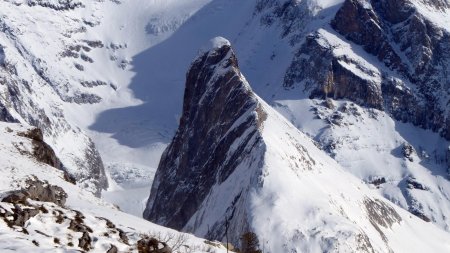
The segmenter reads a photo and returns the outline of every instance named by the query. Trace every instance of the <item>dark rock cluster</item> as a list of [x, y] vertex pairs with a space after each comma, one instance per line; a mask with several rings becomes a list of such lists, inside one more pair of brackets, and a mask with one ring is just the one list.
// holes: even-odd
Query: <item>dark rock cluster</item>
[[146, 237], [141, 239], [137, 242], [137, 248], [139, 253], [172, 253], [172, 249], [166, 244], [168, 243], [162, 242], [160, 241], [155, 238]]
[[[67, 196], [66, 192], [60, 186], [51, 185], [34, 177], [26, 181], [26, 187], [20, 190], [4, 193], [0, 203], [7, 203], [11, 205], [6, 209], [4, 205], [0, 205], [0, 217], [10, 228], [28, 235], [27, 224], [31, 218], [45, 214], [52, 215], [55, 223], [60, 225], [69, 224], [67, 229], [76, 233], [80, 233], [81, 235], [78, 240], [77, 246], [85, 251], [89, 251], [94, 248], [93, 243], [97, 238], [93, 235], [94, 231], [85, 222], [85, 216], [80, 212], [75, 210], [71, 210], [64, 206]], [[118, 234], [120, 243], [129, 244], [128, 238], [124, 231], [118, 228], [110, 221], [104, 218], [97, 217], [98, 221], [106, 221], [106, 227], [109, 232], [102, 235], [108, 237], [112, 234]], [[107, 252], [111, 253], [118, 252], [117, 247], [112, 244]], [[38, 231], [34, 231], [47, 237], [52, 237], [53, 235], [48, 232]], [[54, 243], [61, 246], [61, 242], [58, 238], [54, 237]], [[74, 242], [70, 241], [65, 246], [71, 247], [75, 246]], [[40, 244], [36, 241], [35, 245], [39, 247]], [[69, 239], [73, 236], [68, 234]], [[74, 214], [73, 218], [68, 217]]]
[[410, 189], [415, 189], [427, 191], [429, 190], [429, 187], [428, 187], [421, 183], [414, 177], [411, 176], [406, 179], [407, 188]]
[[2, 199], [2, 202], [7, 202], [13, 204], [26, 204], [28, 199], [39, 201], [47, 202], [51, 202], [61, 206], [65, 204], [67, 196], [66, 192], [62, 188], [58, 186], [51, 185], [46, 182], [41, 181], [35, 178], [26, 181], [27, 186], [23, 189], [10, 193]]
[[413, 146], [407, 143], [404, 143], [402, 147], [402, 151], [404, 158], [408, 159], [409, 161], [413, 162], [413, 157], [412, 157], [416, 152]]
[[27, 3], [30, 6], [40, 6], [53, 9], [57, 11], [65, 11], [72, 10], [77, 8], [84, 7], [84, 6], [80, 1], [76, 0], [61, 0], [55, 1], [41, 0], [28, 0]]

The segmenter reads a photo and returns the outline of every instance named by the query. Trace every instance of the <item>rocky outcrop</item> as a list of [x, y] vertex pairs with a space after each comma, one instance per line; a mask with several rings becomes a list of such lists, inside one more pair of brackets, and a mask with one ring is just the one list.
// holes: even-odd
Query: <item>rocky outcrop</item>
[[137, 248], [139, 253], [172, 253], [172, 249], [165, 242], [161, 242], [155, 238], [143, 238], [137, 242]]
[[260, 107], [256, 98], [238, 69], [238, 62], [231, 47], [228, 43], [224, 43], [201, 55], [193, 62], [187, 74], [182, 117], [180, 121], [180, 125], [174, 138], [163, 154], [152, 187], [151, 193], [144, 214], [145, 219], [177, 229], [182, 229], [196, 212], [207, 196], [213, 185], [224, 182], [234, 171], [238, 165], [260, 138], [258, 129], [266, 114]]
[[[359, 104], [379, 109], [383, 108], [383, 102], [381, 99], [381, 90], [374, 80], [361, 78], [349, 69], [343, 66], [355, 63], [350, 58], [344, 57], [335, 57], [331, 46], [327, 48], [321, 41], [321, 37], [317, 34], [307, 36], [306, 41], [295, 55], [294, 60], [286, 73], [284, 81], [285, 88], [289, 89], [294, 87], [296, 83], [301, 83], [306, 91], [310, 93], [310, 98], [318, 98], [349, 99]], [[371, 75], [370, 70], [360, 69]]]
[[46, 202], [51, 202], [56, 204], [62, 206], [66, 203], [67, 194], [61, 187], [57, 186], [51, 185], [46, 182], [41, 181], [36, 178], [34, 178], [26, 181], [27, 186], [23, 189], [10, 193], [1, 200], [4, 202], [15, 204], [26, 204], [27, 199]]
[[46, 182], [41, 181], [34, 177], [26, 181], [27, 186], [23, 189], [5, 194], [1, 201], [2, 202], [13, 204], [14, 208], [10, 212], [4, 209], [0, 205], [0, 215], [9, 227], [15, 226], [22, 227], [24, 233], [27, 233], [24, 227], [26, 222], [31, 218], [37, 215], [41, 212], [45, 212], [48, 211], [44, 208], [32, 205], [28, 203], [28, 199], [36, 201], [49, 202], [54, 203], [59, 206], [64, 206], [67, 196], [66, 192], [61, 187], [50, 185]]
[[404, 157], [405, 158], [412, 162], [413, 162], [413, 155], [417, 154], [413, 146], [408, 143], [404, 143], [402, 146], [402, 153]]
[[[322, 36], [321, 32], [316, 32], [306, 38], [305, 42], [298, 50], [285, 76], [284, 86], [291, 89], [297, 85], [307, 90], [312, 98], [320, 98], [329, 97], [337, 99], [348, 99], [361, 105], [386, 111], [396, 119], [405, 122], [409, 122], [420, 127], [438, 132], [446, 139], [450, 141], [450, 113], [447, 109], [450, 99], [449, 89], [450, 57], [450, 33], [445, 29], [436, 25], [417, 9], [411, 1], [384, 0], [378, 1], [354, 0], [346, 0], [342, 5], [330, 23], [332, 29], [347, 40], [361, 47], [368, 55], [355, 50], [356, 54], [365, 58], [377, 68], [376, 72], [368, 70], [364, 64], [355, 62], [355, 58], [335, 51], [347, 42], [343, 41], [339, 45]], [[437, 9], [448, 8], [446, 1], [426, 1], [429, 6]], [[376, 61], [370, 60], [371, 55], [376, 56]]]
[[364, 1], [358, 0], [347, 0], [339, 10], [331, 23], [332, 28], [350, 40], [357, 44], [362, 45], [365, 51], [377, 56], [378, 60], [385, 63], [387, 66], [405, 73], [406, 67], [399, 56], [396, 53], [390, 44], [386, 32], [382, 29], [382, 25], [378, 16], [372, 8], [368, 8]]
[[[0, 202], [0, 223], [4, 222], [11, 229], [11, 233], [15, 233], [19, 232], [19, 237], [28, 242], [33, 240], [36, 247], [62, 248], [64, 249], [77, 247], [85, 252], [92, 250], [101, 250], [105, 251], [105, 244], [98, 241], [113, 242], [107, 252], [114, 253], [120, 252], [118, 246], [121, 248], [121, 252], [136, 251], [138, 247], [137, 242], [144, 235], [134, 234], [133, 238], [134, 241], [130, 243], [126, 233], [109, 220], [105, 218], [91, 216], [87, 217], [79, 211], [70, 209], [64, 205], [67, 197], [66, 192], [60, 187], [40, 180], [33, 176], [33, 177], [25, 181], [26, 187], [17, 191], [6, 193], [2, 193], [3, 197]], [[42, 227], [51, 228], [47, 231], [37, 230]], [[91, 227], [94, 227], [99, 230], [94, 231]], [[53, 241], [47, 239], [53, 237]]]
[[[321, 253], [330, 250], [356, 252], [386, 252], [393, 251], [390, 238], [393, 234], [385, 230], [402, 231], [397, 228], [411, 222], [417, 222], [417, 229], [422, 229], [420, 220], [403, 212], [399, 212], [393, 204], [382, 200], [357, 179], [350, 175], [284, 118], [254, 94], [238, 69], [238, 63], [229, 43], [221, 39], [215, 39], [212, 48], [201, 54], [193, 63], [187, 75], [182, 117], [176, 135], [165, 151], [160, 162], [144, 214], [145, 218], [162, 225], [168, 226], [211, 239], [231, 242], [240, 249], [256, 249], [240, 239], [249, 236], [254, 246], [259, 241], [273, 252], [293, 252], [297, 249], [317, 248]], [[377, 185], [386, 184], [386, 179], [380, 179]], [[327, 107], [336, 108], [330, 100]], [[149, 242], [142, 241], [143, 248]], [[273, 239], [274, 233], [280, 238]]]
[[58, 169], [64, 169], [59, 159], [53, 150], [48, 144], [44, 142], [43, 138], [43, 134], [40, 128], [33, 128], [25, 132], [21, 132], [17, 135], [28, 138], [32, 140], [33, 150], [33, 156], [40, 162], [42, 162]]
[[55, 1], [49, 0], [27, 0], [27, 4], [30, 6], [36, 6], [36, 5], [44, 7], [53, 9], [57, 11], [63, 11], [72, 10], [77, 8], [84, 7], [84, 6], [81, 1], [75, 0], [59, 0]]

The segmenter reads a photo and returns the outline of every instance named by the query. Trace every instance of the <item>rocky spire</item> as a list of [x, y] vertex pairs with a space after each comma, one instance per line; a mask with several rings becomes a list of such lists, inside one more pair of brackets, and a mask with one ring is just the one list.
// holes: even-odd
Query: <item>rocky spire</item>
[[249, 153], [251, 148], [258, 143], [260, 136], [258, 128], [264, 118], [264, 114], [256, 97], [238, 68], [238, 62], [229, 42], [222, 38], [214, 38], [192, 64], [187, 74], [182, 117], [177, 133], [161, 158], [144, 215], [146, 219], [177, 229], [183, 228], [202, 203], [213, 185], [225, 181], [243, 158]]

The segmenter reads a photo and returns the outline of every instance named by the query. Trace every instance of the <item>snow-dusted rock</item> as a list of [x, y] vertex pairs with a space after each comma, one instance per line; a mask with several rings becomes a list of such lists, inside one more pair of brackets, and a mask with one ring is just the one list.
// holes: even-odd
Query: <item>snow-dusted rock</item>
[[33, 156], [34, 140], [22, 134], [34, 129], [14, 123], [0, 122], [0, 197], [0, 252], [72, 252], [85, 251], [102, 253], [107, 252], [138, 252], [138, 241], [149, 237], [153, 237], [166, 243], [171, 247], [182, 252], [188, 248], [192, 252], [225, 252], [224, 246], [219, 245], [206, 244], [204, 239], [198, 238], [159, 226], [120, 211], [116, 207], [97, 198], [91, 193], [68, 181], [63, 171], [56, 168]]
[[[370, 190], [358, 179], [344, 170], [324, 152], [316, 147], [316, 143], [300, 132], [284, 118], [253, 93], [239, 69], [235, 54], [229, 45], [224, 45], [202, 55], [194, 61], [187, 75], [182, 117], [177, 133], [161, 159], [151, 191], [144, 217], [157, 223], [223, 241], [228, 237], [234, 245], [240, 245], [240, 237], [247, 232], [255, 232], [264, 249], [274, 252], [381, 252], [403, 250], [418, 252], [433, 245], [439, 251], [450, 247], [442, 238], [449, 238], [448, 234], [397, 207]], [[409, 237], [410, 245], [400, 245], [395, 241]]]
[[[11, 1], [0, 2], [0, 28], [1, 32], [0, 41], [0, 108], [0, 120], [11, 122], [18, 122], [36, 127], [42, 130], [43, 138], [53, 149], [61, 163], [59, 167], [69, 173], [82, 186], [98, 194], [108, 186], [102, 160], [92, 140], [76, 125], [69, 121], [69, 113], [64, 108], [64, 103], [84, 104], [97, 102], [101, 99], [98, 95], [88, 91], [81, 84], [84, 80], [77, 76], [69, 66], [73, 65], [73, 58], [68, 58], [61, 56], [66, 47], [70, 47], [74, 44], [79, 45], [79, 50], [92, 51], [88, 43], [84, 43], [86, 29], [80, 15], [85, 5], [79, 0], [43, 0]], [[40, 27], [46, 27], [40, 33]], [[8, 63], [3, 62], [6, 56]], [[89, 4], [102, 4], [98, 2]], [[85, 74], [88, 79], [90, 74]], [[7, 51], [2, 48], [7, 47]]]
[[5, 62], [5, 53], [3, 48], [0, 44], [0, 66], [3, 66]]
[[[285, 76], [285, 87], [292, 88], [299, 85], [308, 92], [311, 98], [320, 98], [349, 99], [360, 105], [383, 110], [399, 121], [408, 122], [425, 129], [430, 129], [441, 134], [445, 139], [450, 140], [450, 112], [448, 108], [449, 95], [447, 91], [449, 82], [450, 50], [448, 25], [440, 26], [436, 19], [448, 20], [448, 3], [430, 2], [428, 6], [417, 0], [400, 1], [382, 0], [383, 1], [347, 0], [340, 7], [331, 21], [331, 27], [324, 27], [310, 34], [298, 51]], [[349, 42], [356, 44], [362, 51], [352, 49]], [[437, 7], [436, 13], [432, 15], [427, 11]]]

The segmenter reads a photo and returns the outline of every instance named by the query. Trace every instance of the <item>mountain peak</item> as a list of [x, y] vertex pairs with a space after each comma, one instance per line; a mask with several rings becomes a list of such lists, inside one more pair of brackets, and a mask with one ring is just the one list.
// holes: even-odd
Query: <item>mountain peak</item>
[[201, 51], [203, 52], [207, 52], [219, 49], [225, 46], [227, 47], [231, 47], [231, 45], [230, 41], [223, 37], [219, 36], [218, 37], [212, 38], [207, 44], [202, 47]]
[[[234, 170], [245, 155], [250, 152], [252, 147], [258, 144], [261, 137], [259, 129], [265, 117], [265, 113], [258, 99], [239, 70], [236, 57], [229, 43], [222, 39], [215, 39], [211, 41], [215, 46], [209, 51], [199, 56], [193, 63], [187, 74], [182, 117], [176, 135], [162, 156], [152, 188], [152, 192], [144, 214], [145, 218], [175, 228], [182, 229], [205, 199], [209, 191], [214, 185], [222, 183]], [[187, 191], [179, 191], [179, 186]]]
[[395, 251], [396, 245], [388, 242], [391, 237], [390, 229], [396, 231], [404, 222], [415, 228], [401, 234], [408, 237], [415, 231], [421, 231], [424, 224], [417, 217], [409, 218], [409, 214], [382, 200], [362, 184], [360, 180], [345, 171], [323, 151], [317, 148], [312, 140], [299, 131], [281, 115], [269, 106], [254, 93], [239, 70], [236, 57], [230, 45], [226, 42], [201, 55], [193, 63], [187, 75], [182, 117], [176, 135], [165, 151], [158, 167], [144, 214], [144, 218], [162, 225], [218, 240], [228, 240], [235, 245], [240, 245], [241, 235], [253, 233], [264, 242], [271, 252], [293, 252], [297, 249], [315, 248], [323, 252], [335, 249], [352, 252], [380, 252]]

